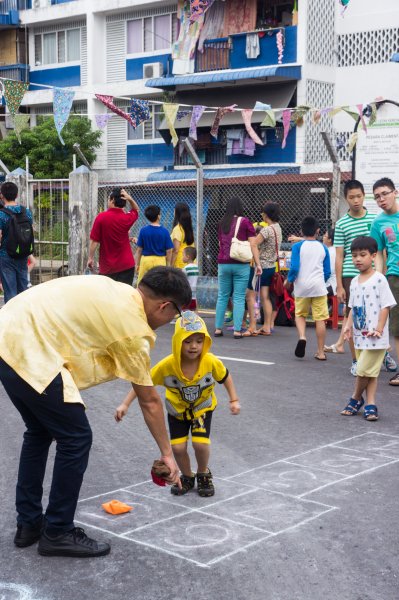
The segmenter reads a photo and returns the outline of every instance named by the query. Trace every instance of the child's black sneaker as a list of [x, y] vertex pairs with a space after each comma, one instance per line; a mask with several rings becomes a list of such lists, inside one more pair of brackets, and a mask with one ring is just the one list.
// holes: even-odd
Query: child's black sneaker
[[194, 488], [195, 484], [195, 475], [189, 477], [182, 474], [180, 477], [181, 485], [181, 489], [179, 488], [177, 484], [172, 485], [171, 489], [171, 493], [174, 495], [183, 495], [185, 494]]
[[208, 471], [204, 473], [197, 473], [197, 486], [198, 494], [203, 497], [209, 497], [214, 495], [215, 490], [212, 479], [212, 473], [208, 468]]

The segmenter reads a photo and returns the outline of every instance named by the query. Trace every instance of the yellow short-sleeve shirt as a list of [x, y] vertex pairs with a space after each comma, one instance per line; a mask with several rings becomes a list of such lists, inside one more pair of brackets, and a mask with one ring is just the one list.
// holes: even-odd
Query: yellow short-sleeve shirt
[[[172, 231], [171, 236], [172, 241], [176, 240], [180, 242], [180, 246], [177, 254], [174, 266], [177, 268], [183, 268], [185, 265], [182, 258], [184, 248], [189, 246], [185, 241], [185, 236], [183, 228], [179, 224], [174, 227]], [[192, 243], [190, 246], [195, 246]]]

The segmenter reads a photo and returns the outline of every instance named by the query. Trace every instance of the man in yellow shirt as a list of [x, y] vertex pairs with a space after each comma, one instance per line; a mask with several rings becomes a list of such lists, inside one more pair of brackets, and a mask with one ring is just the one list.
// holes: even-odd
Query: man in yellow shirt
[[[75, 528], [73, 520], [92, 441], [92, 434], [79, 390], [119, 377], [130, 381], [138, 397], [145, 421], [161, 452], [161, 458], [172, 471], [167, 483], [179, 483], [179, 470], [174, 460], [166, 429], [161, 398], [153, 385], [150, 373], [150, 350], [156, 338], [153, 330], [169, 322], [191, 299], [191, 289], [184, 273], [171, 267], [156, 267], [145, 275], [137, 289], [103, 276], [75, 276], [54, 280], [32, 288], [11, 300], [0, 312], [0, 379], [7, 393], [24, 420], [26, 427], [21, 454], [16, 492], [17, 528], [14, 543], [19, 547], [27, 547], [39, 540], [38, 553], [48, 556], [101, 556], [109, 553], [110, 545], [89, 538], [81, 528]], [[49, 501], [44, 517], [42, 507], [43, 482], [49, 448], [54, 438], [57, 444]]]

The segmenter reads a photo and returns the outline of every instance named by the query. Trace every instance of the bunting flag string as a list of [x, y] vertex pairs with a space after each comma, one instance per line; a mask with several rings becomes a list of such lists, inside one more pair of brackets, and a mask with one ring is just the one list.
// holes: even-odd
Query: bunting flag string
[[28, 88], [28, 83], [6, 79], [7, 80], [3, 80], [4, 86], [4, 96], [6, 104], [11, 115], [15, 115], [20, 107], [23, 97]]
[[210, 132], [213, 137], [217, 139], [219, 126], [221, 121], [225, 115], [226, 114], [230, 112], [234, 112], [234, 109], [238, 106], [235, 104], [232, 105], [227, 107], [219, 107], [217, 110], [215, 118]]
[[172, 143], [175, 148], [178, 142], [178, 137], [176, 131], [174, 127], [174, 122], [179, 108], [179, 104], [167, 103], [163, 103], [163, 109], [165, 117], [172, 139]]
[[97, 94], [95, 94], [96, 98], [100, 101], [108, 108], [113, 112], [126, 120], [134, 127], [134, 125], [131, 116], [116, 106], [113, 101], [113, 96]]
[[21, 145], [21, 132], [26, 129], [28, 128], [29, 121], [30, 119], [30, 115], [21, 113], [15, 113], [12, 118], [14, 126], [15, 133], [18, 140]]
[[53, 93], [53, 100], [54, 120], [56, 129], [60, 140], [63, 146], [65, 143], [61, 135], [61, 132], [68, 119], [74, 96], [75, 96], [75, 92], [71, 91], [61, 88], [54, 88]]
[[103, 129], [107, 126], [108, 122], [115, 115], [108, 113], [105, 113], [101, 114], [96, 114], [95, 117], [96, 124], [99, 129]]
[[245, 126], [247, 132], [250, 137], [255, 143], [263, 146], [264, 145], [262, 141], [256, 133], [252, 127], [251, 122], [252, 115], [253, 113], [253, 109], [243, 109], [241, 112]]
[[286, 146], [286, 142], [288, 135], [290, 127], [291, 121], [291, 112], [288, 108], [283, 111], [282, 117], [283, 125], [283, 132], [282, 148], [283, 150]]
[[367, 128], [363, 113], [363, 104], [357, 104], [357, 107], [360, 119], [363, 129], [367, 135]]
[[261, 124], [261, 126], [275, 128], [276, 126], [276, 116], [274, 111], [270, 109], [266, 111], [266, 114], [264, 119]]
[[189, 137], [195, 140], [197, 140], [197, 124], [206, 108], [206, 106], [200, 105], [195, 105], [193, 108], [191, 118], [189, 132]]
[[130, 116], [132, 120], [133, 124], [133, 128], [136, 129], [140, 123], [150, 119], [150, 115], [149, 104], [147, 100], [132, 99], [130, 110]]

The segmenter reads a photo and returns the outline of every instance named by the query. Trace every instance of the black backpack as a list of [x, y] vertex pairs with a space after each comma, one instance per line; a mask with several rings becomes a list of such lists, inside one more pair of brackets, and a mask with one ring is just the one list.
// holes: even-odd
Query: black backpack
[[15, 212], [3, 206], [0, 210], [10, 216], [8, 227], [8, 231], [7, 242], [5, 247], [8, 254], [11, 258], [25, 258], [34, 252], [34, 235], [31, 221], [28, 215], [25, 207], [21, 207], [21, 212]]

